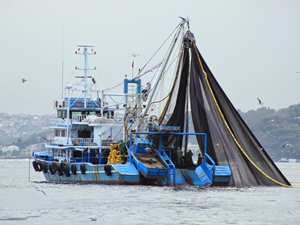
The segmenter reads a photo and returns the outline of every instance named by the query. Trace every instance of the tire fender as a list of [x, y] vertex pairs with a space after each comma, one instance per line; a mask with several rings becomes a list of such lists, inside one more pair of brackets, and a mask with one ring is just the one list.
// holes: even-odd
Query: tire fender
[[108, 177], [109, 176], [112, 174], [111, 170], [111, 166], [109, 165], [105, 165], [104, 168], [105, 173]]

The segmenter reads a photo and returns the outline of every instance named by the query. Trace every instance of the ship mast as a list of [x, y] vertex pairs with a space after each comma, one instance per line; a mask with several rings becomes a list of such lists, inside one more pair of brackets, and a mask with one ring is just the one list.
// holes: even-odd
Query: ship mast
[[[90, 69], [88, 67], [87, 59], [88, 60], [87, 56], [90, 55], [95, 54], [97, 53], [93, 51], [93, 45], [77, 45], [78, 49], [78, 53], [76, 50], [75, 54], [83, 55], [84, 57], [84, 68], [82, 69], [76, 67], [77, 70], [83, 70], [84, 72], [84, 76], [76, 76], [76, 78], [83, 78], [84, 80], [84, 91], [83, 89], [84, 95], [84, 108], [87, 108], [87, 78], [92, 78], [92, 77], [87, 75], [87, 71], [90, 70], [96, 70], [96, 68]], [[83, 47], [83, 53], [79, 52], [81, 47]], [[88, 52], [88, 48], [91, 48], [91, 53]]]
[[[145, 105], [146, 105], [141, 114], [140, 118], [144, 118], [144, 117], [147, 113], [149, 110], [152, 100], [153, 97], [164, 72], [166, 66], [168, 62], [175, 45], [177, 41], [181, 31], [186, 24], [189, 24], [189, 18], [184, 18], [180, 17], [182, 20], [180, 26], [177, 31], [169, 49], [159, 68], [154, 82], [152, 87], [153, 87], [150, 93], [149, 94], [147, 101]], [[137, 127], [137, 131], [139, 131], [141, 126], [141, 123], [142, 119], [141, 119]]]

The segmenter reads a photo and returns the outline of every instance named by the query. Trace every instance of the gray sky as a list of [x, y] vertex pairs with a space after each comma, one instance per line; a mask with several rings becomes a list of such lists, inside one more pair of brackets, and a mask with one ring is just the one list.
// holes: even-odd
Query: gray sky
[[[137, 53], [141, 55], [135, 62], [136, 67], [142, 67], [174, 29], [181, 20], [177, 16], [190, 17], [191, 30], [195, 35], [198, 48], [221, 86], [235, 107], [245, 112], [260, 107], [257, 103], [257, 96], [261, 99], [266, 107], [280, 109], [300, 102], [300, 76], [295, 72], [300, 71], [300, 0], [238, 0], [234, 1], [170, 0], [81, 0], [46, 0], [42, 1], [20, 0], [0, 0], [0, 40], [1, 46], [0, 57], [1, 73], [0, 92], [1, 112], [12, 113], [46, 114], [55, 112], [52, 103], [61, 93], [62, 62], [64, 62], [64, 80], [66, 84], [74, 74], [74, 69], [79, 59], [74, 53], [78, 44], [93, 44], [97, 52], [92, 65], [97, 67], [95, 77], [100, 84], [101, 89], [115, 85], [123, 79], [125, 74], [131, 74], [132, 53]], [[21, 84], [22, 78], [28, 79], [27, 83]]]

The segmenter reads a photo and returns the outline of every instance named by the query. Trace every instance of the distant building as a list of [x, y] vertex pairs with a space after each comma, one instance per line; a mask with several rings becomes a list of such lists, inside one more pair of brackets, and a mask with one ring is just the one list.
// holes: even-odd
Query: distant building
[[0, 147], [0, 151], [2, 151], [2, 156], [9, 157], [16, 156], [18, 155], [20, 150], [18, 146], [12, 145], [10, 146], [3, 146], [2, 149]]

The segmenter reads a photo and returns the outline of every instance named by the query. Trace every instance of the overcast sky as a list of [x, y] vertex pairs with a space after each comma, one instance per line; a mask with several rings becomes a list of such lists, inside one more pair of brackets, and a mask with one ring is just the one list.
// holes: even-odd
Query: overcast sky
[[[121, 81], [125, 74], [131, 74], [132, 53], [137, 53], [141, 55], [135, 62], [136, 67], [142, 67], [158, 48], [180, 21], [179, 16], [190, 17], [191, 30], [194, 34], [200, 51], [217, 80], [235, 107], [245, 112], [260, 107], [257, 103], [257, 97], [264, 101], [264, 106], [276, 109], [284, 108], [300, 102], [300, 75], [296, 73], [300, 68], [300, 0], [238, 0], [234, 1], [168, 0], [61, 0], [40, 0], [36, 1], [26, 0], [0, 0], [0, 41], [1, 45], [0, 58], [1, 71], [0, 94], [0, 112], [11, 113], [47, 114], [54, 113], [53, 102], [60, 95], [62, 86], [62, 62], [64, 62], [64, 86], [73, 74], [78, 58], [74, 53], [78, 44], [94, 44], [97, 55], [92, 60], [97, 69], [95, 76], [100, 84], [101, 89], [112, 86]], [[21, 78], [29, 80], [22, 84]]]

